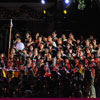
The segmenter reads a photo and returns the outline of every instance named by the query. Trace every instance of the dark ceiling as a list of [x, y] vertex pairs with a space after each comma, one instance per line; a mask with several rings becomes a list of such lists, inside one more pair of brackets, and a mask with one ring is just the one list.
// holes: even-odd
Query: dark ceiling
[[[31, 2], [38, 3], [42, 0], [0, 0], [0, 2]], [[46, 0], [46, 2], [56, 2], [58, 0]]]

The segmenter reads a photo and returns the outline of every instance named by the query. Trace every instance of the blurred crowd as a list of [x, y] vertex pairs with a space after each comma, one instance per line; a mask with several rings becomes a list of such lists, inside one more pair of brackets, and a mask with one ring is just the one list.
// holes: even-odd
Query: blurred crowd
[[[58, 98], [62, 97], [71, 98], [99, 98], [100, 96], [100, 65], [100, 44], [96, 42], [98, 41], [92, 36], [94, 35], [90, 35], [90, 37], [86, 39], [85, 40], [83, 35], [79, 38], [75, 37], [73, 33], [72, 32], [68, 34], [62, 34], [59, 38], [56, 32], [53, 32], [47, 36], [41, 36], [41, 34], [37, 33], [36, 33], [35, 37], [32, 37], [32, 34], [28, 33], [27, 32], [25, 38], [21, 37], [20, 33], [16, 33], [11, 48], [10, 57], [7, 59], [4, 53], [0, 54], [0, 97], [6, 97], [19, 98], [26, 97], [24, 98], [44, 97], [49, 97], [47, 98], [54, 97], [52, 98], [58, 97]], [[23, 43], [25, 47], [23, 50], [18, 50], [15, 46], [19, 43]]]

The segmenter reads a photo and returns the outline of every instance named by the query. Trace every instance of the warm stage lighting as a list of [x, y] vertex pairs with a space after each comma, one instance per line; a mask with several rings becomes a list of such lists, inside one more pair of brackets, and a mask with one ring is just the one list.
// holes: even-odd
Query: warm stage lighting
[[69, 4], [70, 0], [65, 0], [65, 4]]
[[46, 10], [43, 10], [43, 14], [46, 14]]
[[45, 4], [45, 0], [41, 0], [41, 4]]
[[64, 14], [67, 14], [67, 10], [64, 10]]

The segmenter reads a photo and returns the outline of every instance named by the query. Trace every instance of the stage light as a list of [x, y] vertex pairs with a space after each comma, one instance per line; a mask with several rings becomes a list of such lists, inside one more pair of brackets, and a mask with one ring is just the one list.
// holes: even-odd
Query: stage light
[[64, 14], [67, 14], [67, 10], [64, 10]]
[[45, 4], [45, 0], [41, 0], [41, 4]]
[[46, 10], [43, 10], [43, 14], [46, 14]]
[[69, 4], [70, 0], [65, 0], [65, 4]]

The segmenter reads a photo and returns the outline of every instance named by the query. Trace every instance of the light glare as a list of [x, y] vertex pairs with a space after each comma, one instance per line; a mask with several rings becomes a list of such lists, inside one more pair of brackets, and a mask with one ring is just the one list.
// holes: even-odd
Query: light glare
[[41, 0], [41, 3], [44, 4], [45, 4], [45, 0]]
[[71, 0], [65, 0], [65, 4], [68, 4], [70, 1]]

